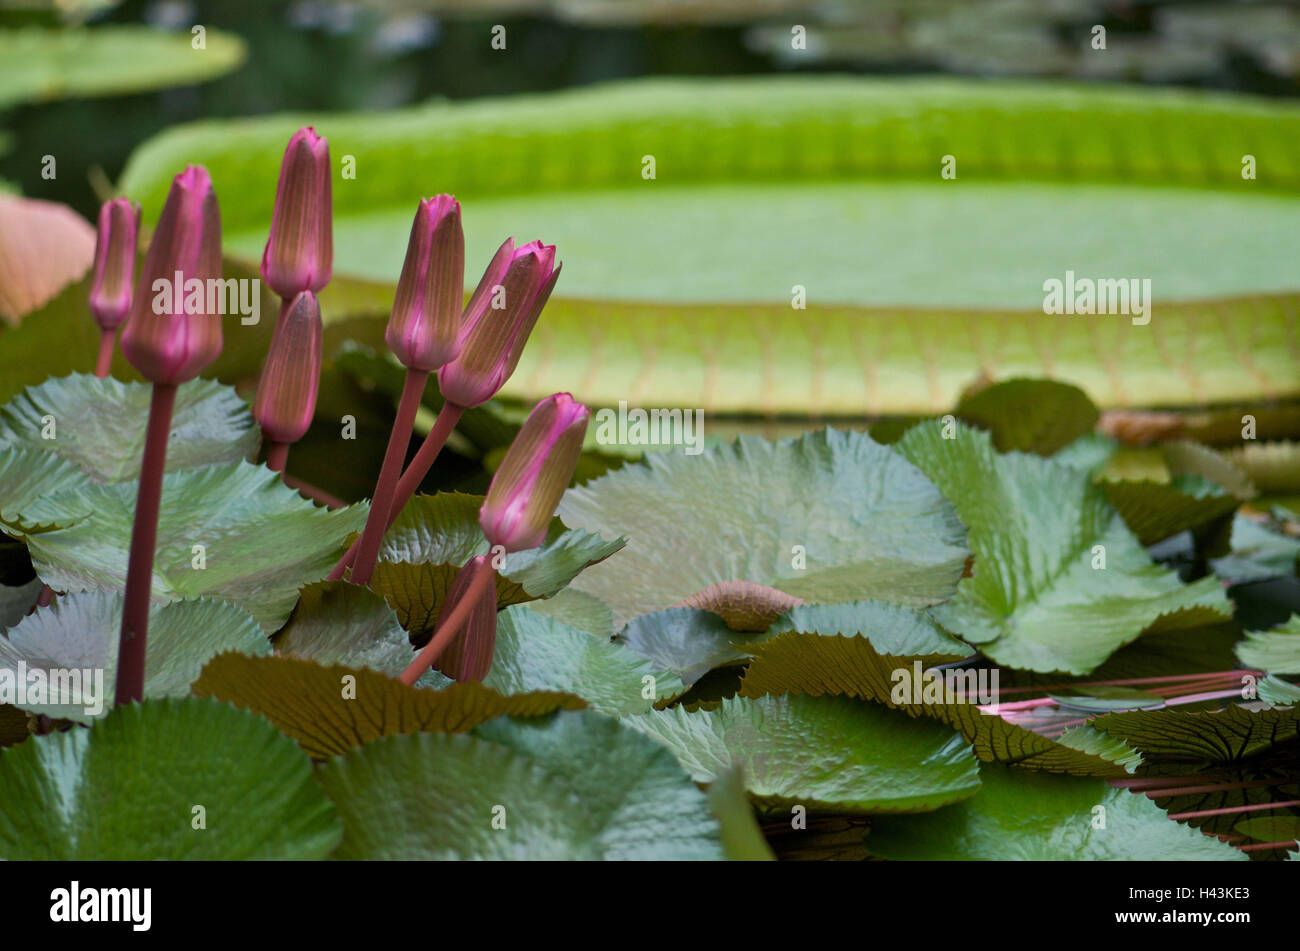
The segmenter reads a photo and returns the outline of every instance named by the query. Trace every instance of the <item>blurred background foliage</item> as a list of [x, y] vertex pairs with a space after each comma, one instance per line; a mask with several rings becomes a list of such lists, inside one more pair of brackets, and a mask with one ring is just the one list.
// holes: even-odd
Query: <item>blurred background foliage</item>
[[[396, 0], [265, 2], [257, 0], [0, 0], [0, 179], [24, 193], [71, 204], [88, 218], [134, 147], [166, 127], [186, 120], [292, 111], [376, 111], [433, 99], [542, 91], [637, 76], [814, 72], [1055, 77], [1225, 89], [1286, 98], [1300, 94], [1300, 9], [1289, 3], [1170, 0]], [[494, 24], [506, 26], [512, 56], [495, 55], [488, 42]], [[1106, 26], [1108, 56], [1088, 56], [1092, 26]], [[204, 57], [189, 56], [192, 25], [207, 30]], [[807, 49], [796, 54], [790, 45], [792, 23], [806, 27]], [[43, 155], [58, 156], [58, 178], [42, 179]]]

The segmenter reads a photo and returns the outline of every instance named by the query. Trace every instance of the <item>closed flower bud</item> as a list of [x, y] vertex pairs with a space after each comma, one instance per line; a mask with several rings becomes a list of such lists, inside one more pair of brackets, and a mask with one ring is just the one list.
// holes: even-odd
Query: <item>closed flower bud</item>
[[128, 317], [131, 309], [140, 209], [138, 205], [126, 198], [117, 198], [103, 204], [99, 213], [94, 266], [89, 298], [90, 310], [100, 328], [105, 331], [115, 331]]
[[264, 281], [286, 302], [305, 290], [318, 292], [329, 282], [332, 271], [332, 187], [328, 140], [318, 136], [311, 126], [297, 130], [291, 139], [283, 158], [269, 237], [263, 255], [261, 269]]
[[534, 548], [544, 541], [556, 508], [575, 471], [589, 419], [589, 409], [565, 392], [548, 397], [537, 404], [513, 441], [493, 478], [480, 512], [480, 525], [490, 543], [510, 552]]
[[554, 266], [555, 246], [543, 246], [539, 240], [516, 249], [508, 239], [494, 257], [466, 308], [460, 336], [461, 346], [459, 355], [439, 372], [439, 384], [442, 395], [447, 401], [465, 407], [478, 406], [494, 396], [514, 372], [528, 338], [559, 277], [560, 267]]
[[459, 338], [464, 288], [464, 240], [459, 203], [449, 194], [420, 201], [413, 225], [391, 315], [385, 333], [386, 344], [406, 368], [427, 372], [434, 372], [455, 358], [460, 349]]
[[217, 199], [206, 168], [191, 166], [175, 177], [151, 241], [133, 301], [130, 318], [122, 334], [121, 348], [128, 361], [144, 376], [154, 383], [179, 384], [195, 377], [218, 357], [222, 347], [221, 316], [207, 310], [215, 301], [214, 284], [222, 275], [220, 220]]
[[447, 676], [457, 681], [482, 681], [490, 671], [493, 662], [497, 627], [497, 593], [494, 579], [490, 577], [478, 584], [476, 593], [470, 590], [476, 576], [482, 573], [494, 574], [487, 556], [481, 555], [473, 558], [457, 573], [440, 610], [438, 620], [439, 627], [467, 594], [472, 594], [475, 600], [459, 632], [441, 653], [433, 666]]
[[302, 438], [308, 429], [314, 416], [322, 360], [323, 328], [318, 301], [313, 292], [307, 291], [295, 297], [276, 326], [255, 396], [253, 414], [270, 442], [292, 443]]

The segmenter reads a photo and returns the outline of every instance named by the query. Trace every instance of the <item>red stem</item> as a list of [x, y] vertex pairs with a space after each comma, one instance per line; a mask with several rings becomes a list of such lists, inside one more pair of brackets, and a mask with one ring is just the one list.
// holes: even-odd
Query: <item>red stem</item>
[[[402, 509], [416, 491], [436, 459], [464, 412], [464, 408], [450, 403], [445, 403], [432, 428], [397, 484], [385, 530], [395, 522]], [[340, 580], [348, 567], [354, 564], [360, 547], [361, 537], [352, 543], [326, 580]]]
[[1257, 811], [1269, 810], [1300, 805], [1300, 800], [1290, 800], [1292, 801], [1274, 802], [1185, 812], [1174, 814], [1169, 814], [1168, 818], [1178, 820]]
[[145, 670], [145, 655], [154, 559], [167, 443], [177, 390], [177, 385], [156, 383], [153, 387], [130, 547], [119, 648], [115, 701], [118, 706], [142, 700]]
[[407, 502], [414, 496], [464, 412], [465, 408], [449, 402], [445, 402], [436, 419], [434, 425], [421, 444], [410, 464], [402, 474], [397, 486], [387, 524], [391, 526]]
[[[372, 574], [388, 519], [422, 393], [429, 374], [425, 371], [408, 369], [392, 430], [364, 529], [360, 537], [350, 580], [353, 584], [366, 585]], [[337, 580], [332, 572], [329, 580]]]
[[1235, 671], [1214, 672], [1163, 676], [1070, 683], [1062, 683], [1051, 685], [1033, 685], [1017, 687], [1002, 688], [996, 692], [1001, 695], [1031, 692], [1041, 693], [1066, 688], [1074, 689], [1092, 686], [1121, 686], [1146, 684], [1169, 683], [1180, 681], [1207, 679], [1218, 676], [1254, 674], [1258, 675], [1259, 671], [1243, 669]]
[[1246, 852], [1263, 850], [1284, 849], [1288, 849], [1296, 844], [1296, 840], [1292, 839], [1268, 843], [1262, 843], [1236, 847], [1241, 851]]
[[290, 447], [289, 443], [270, 441], [268, 445], [266, 457], [267, 465], [271, 470], [282, 473], [284, 472]]
[[95, 375], [100, 378], [106, 378], [110, 373], [115, 343], [115, 330], [102, 330], [95, 371]]
[[486, 560], [450, 614], [438, 628], [434, 636], [398, 678], [404, 683], [411, 687], [437, 659], [470, 615], [485, 583], [492, 581], [497, 573]]

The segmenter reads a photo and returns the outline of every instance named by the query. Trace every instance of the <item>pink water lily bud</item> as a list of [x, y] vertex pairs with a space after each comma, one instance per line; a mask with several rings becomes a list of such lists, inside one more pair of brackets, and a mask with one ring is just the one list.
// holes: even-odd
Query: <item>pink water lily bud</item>
[[460, 355], [439, 372], [439, 388], [447, 401], [465, 407], [478, 406], [494, 396], [514, 372], [528, 338], [559, 277], [560, 266], [555, 265], [555, 248], [534, 241], [517, 249], [509, 238], [493, 258], [465, 310], [460, 337]]
[[323, 325], [318, 301], [314, 293], [305, 290], [294, 298], [276, 326], [254, 399], [253, 413], [268, 441], [283, 443], [295, 443], [306, 433], [313, 419], [317, 399], [323, 348]]
[[262, 256], [261, 272], [266, 283], [284, 300], [289, 301], [302, 291], [318, 292], [329, 282], [332, 272], [332, 185], [328, 140], [317, 135], [313, 127], [300, 128], [292, 137], [283, 157], [269, 237]]
[[138, 205], [126, 198], [117, 198], [103, 204], [98, 215], [97, 239], [88, 308], [103, 331], [114, 331], [129, 317], [132, 301], [140, 211]]
[[220, 218], [216, 195], [207, 171], [202, 166], [191, 166], [175, 177], [151, 241], [135, 293], [130, 316], [121, 338], [121, 349], [130, 363], [153, 383], [177, 384], [194, 378], [218, 357], [223, 345], [217, 286], [222, 274]]
[[576, 469], [590, 415], [589, 409], [565, 392], [545, 398], [535, 406], [512, 443], [493, 478], [480, 512], [480, 526], [491, 544], [510, 552], [536, 547], [544, 541], [556, 508]]
[[480, 574], [494, 575], [488, 556], [480, 555], [470, 560], [457, 574], [440, 609], [438, 621], [439, 628], [467, 595], [473, 597], [474, 601], [460, 630], [438, 657], [433, 666], [447, 676], [458, 681], [482, 681], [490, 671], [494, 657], [497, 623], [497, 593], [494, 578], [490, 577], [475, 585], [474, 580]]
[[420, 201], [414, 220], [393, 307], [385, 335], [386, 344], [402, 364], [408, 368], [425, 372], [434, 372], [455, 358], [460, 350], [459, 335], [463, 300], [465, 255], [460, 205], [452, 195], [440, 195]]

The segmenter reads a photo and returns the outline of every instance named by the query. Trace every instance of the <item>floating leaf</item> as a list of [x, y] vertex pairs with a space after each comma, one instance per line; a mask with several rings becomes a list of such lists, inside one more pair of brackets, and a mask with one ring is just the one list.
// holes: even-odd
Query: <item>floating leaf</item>
[[316, 776], [343, 819], [344, 837], [336, 858], [419, 860], [476, 859], [579, 859], [693, 860], [722, 858], [721, 830], [705, 798], [667, 752], [614, 721], [586, 712], [567, 712], [532, 725], [503, 723], [489, 736], [420, 733], [382, 738], [323, 765]]
[[1049, 456], [1094, 430], [1100, 414], [1086, 394], [1077, 387], [1056, 381], [1035, 379], [1012, 379], [991, 385], [961, 400], [954, 412], [957, 417], [989, 432], [996, 448], [1002, 453], [1013, 450]]
[[33, 521], [26, 516], [27, 511], [37, 505], [42, 498], [66, 490], [74, 490], [88, 485], [86, 475], [66, 461], [51, 454], [27, 449], [0, 450], [0, 522], [13, 534], [71, 525], [91, 512], [89, 506], [71, 504], [60, 514]]
[[1047, 695], [1063, 708], [1082, 711], [1089, 714], [1161, 707], [1166, 703], [1164, 697], [1131, 687], [1101, 685], [1075, 689], [1050, 691]]
[[1248, 442], [1227, 453], [1227, 457], [1244, 471], [1262, 493], [1293, 493], [1300, 490], [1300, 442], [1290, 441], [1264, 442]]
[[1287, 622], [1272, 630], [1264, 632], [1247, 632], [1245, 640], [1238, 645], [1237, 653], [1244, 665], [1277, 674], [1300, 674], [1300, 615], [1293, 615]]
[[[0, 638], [0, 679], [10, 670], [16, 675], [21, 663], [27, 671], [41, 670], [50, 678], [53, 671], [78, 672], [85, 703], [30, 702], [18, 704], [33, 713], [88, 723], [107, 713], [114, 703], [123, 598], [116, 592], [85, 592], [66, 595], [27, 617]], [[188, 697], [191, 686], [209, 659], [227, 650], [249, 655], [269, 654], [271, 644], [255, 621], [234, 604], [202, 600], [178, 601], [152, 607], [146, 649], [144, 697], [148, 699]]]
[[1109, 502], [1118, 510], [1128, 527], [1143, 545], [1149, 545], [1184, 531], [1196, 530], [1232, 514], [1242, 503], [1237, 497], [1224, 493], [1199, 494], [1183, 490], [1174, 485], [1147, 481], [1102, 481], [1101, 485]]
[[1300, 563], [1300, 540], [1271, 531], [1259, 522], [1239, 514], [1234, 519], [1231, 532], [1230, 551], [1226, 556], [1211, 560], [1211, 567], [1220, 578], [1236, 583], [1248, 582], [1295, 574]]
[[883, 816], [874, 821], [866, 846], [874, 856], [902, 860], [1019, 860], [1052, 861], [1109, 860], [1143, 861], [1160, 860], [1245, 860], [1244, 854], [1208, 836], [1168, 820], [1163, 812], [1146, 798], [1097, 780], [1014, 771], [992, 763], [980, 768], [980, 792], [965, 802], [922, 816]]
[[865, 601], [840, 604], [796, 606], [777, 618], [768, 630], [759, 634], [734, 632], [712, 613], [679, 608], [641, 616], [630, 623], [616, 638], [656, 665], [669, 670], [690, 686], [712, 668], [749, 661], [751, 644], [767, 641], [789, 631], [823, 634], [864, 634], [879, 653], [900, 656], [945, 655], [932, 658], [933, 663], [960, 659], [972, 653], [970, 648], [946, 634], [925, 612], [883, 601]]
[[1258, 681], [1258, 695], [1259, 699], [1272, 705], [1278, 705], [1289, 706], [1300, 702], [1300, 687], [1273, 675], [1268, 675]]
[[724, 700], [715, 709], [688, 711], [683, 706], [625, 718], [622, 722], [667, 746], [698, 782], [711, 782], [731, 768], [740, 767], [747, 792], [763, 807], [776, 812], [801, 804], [811, 813], [852, 814], [925, 811], [968, 797], [979, 785], [975, 759], [959, 735], [939, 724], [907, 718], [845, 697], [823, 698], [788, 696]]
[[[444, 186], [476, 209], [466, 220], [468, 260], [485, 262], [504, 233], [542, 232], [564, 248], [569, 268], [505, 393], [526, 400], [568, 388], [587, 403], [800, 415], [845, 415], [947, 411], [977, 376], [1050, 376], [1080, 385], [1098, 405], [1177, 404], [1192, 392], [1204, 404], [1297, 393], [1290, 353], [1251, 342], [1284, 339], [1295, 306], [1286, 239], [1295, 216], [1294, 105], [1178, 91], [925, 80], [804, 76], [627, 82], [486, 103], [434, 103], [392, 113], [312, 116], [340, 153], [364, 154], [368, 172], [335, 193], [337, 260], [355, 272], [394, 282], [409, 228], [409, 169], [436, 166]], [[304, 116], [279, 116], [174, 126], [135, 152], [120, 188], [157, 207], [176, 168], [199, 161], [244, 199], [225, 209], [226, 245], [252, 262], [262, 251], [283, 144]], [[1187, 298], [1228, 297], [1217, 302], [1163, 303], [1155, 327], [1134, 328], [1131, 321], [1044, 317], [1043, 275], [1064, 276], [1063, 261], [1082, 276], [1139, 273]], [[1061, 220], [1106, 220], [1113, 229], [1144, 234], [1140, 247], [1057, 226]], [[977, 187], [953, 189], [932, 172], [936, 155], [955, 154]], [[649, 153], [665, 173], [645, 189], [624, 188]], [[1249, 153], [1271, 172], [1242, 193], [1239, 157]], [[806, 319], [791, 320], [791, 286], [810, 289]], [[799, 242], [788, 241], [789, 222], [806, 222]], [[1234, 295], [1288, 291], [1280, 301]], [[872, 261], [872, 281], [861, 280], [862, 260]]]
[[613, 558], [582, 573], [573, 586], [611, 605], [618, 626], [639, 615], [668, 608], [713, 583], [735, 580], [755, 581], [807, 600], [832, 602], [876, 598], [922, 607], [950, 597], [966, 559], [962, 528], [950, 505], [915, 467], [863, 434], [825, 430], [771, 444], [751, 436], [695, 455], [655, 454], [567, 492], [558, 510], [565, 523], [607, 536], [628, 535], [629, 546]]
[[253, 658], [225, 653], [209, 662], [194, 685], [194, 694], [226, 701], [266, 717], [315, 759], [326, 759], [385, 736], [417, 732], [465, 733], [485, 721], [501, 715], [541, 716], [559, 709], [580, 709], [585, 705], [574, 696], [554, 692], [521, 693], [506, 697], [476, 682], [456, 683], [442, 690], [420, 690], [371, 670], [334, 666], [288, 657]]
[[[152, 594], [155, 603], [201, 597], [233, 601], [250, 611], [267, 632], [277, 629], [293, 608], [299, 586], [325, 577], [341, 552], [341, 541], [364, 522], [364, 506], [328, 511], [317, 507], [281, 483], [277, 474], [261, 467], [241, 463], [169, 474], [164, 476]], [[73, 526], [27, 537], [32, 559], [40, 576], [56, 590], [118, 590], [124, 585], [137, 488], [135, 481], [109, 485], [89, 486], [45, 497], [27, 508], [24, 514], [38, 521], [57, 521], [70, 512], [92, 512]], [[203, 568], [195, 562], [201, 553]]]
[[1287, 815], [1261, 816], [1243, 820], [1234, 826], [1235, 831], [1261, 842], [1294, 842], [1300, 838], [1300, 816]]
[[[754, 697], [772, 694], [842, 695], [875, 701], [905, 711], [912, 717], [930, 717], [962, 732], [980, 760], [1008, 763], [1031, 769], [1091, 776], [1123, 776], [1137, 765], [1132, 750], [1123, 743], [1081, 744], [1064, 735], [1057, 742], [980, 709], [979, 703], [996, 700], [994, 671], [955, 670], [926, 673], [926, 668], [946, 658], [897, 657], [878, 654], [868, 638], [787, 633], [768, 643], [756, 645], [742, 685], [741, 696]], [[933, 681], [929, 696], [926, 692], [926, 680]], [[991, 696], [979, 696], [985, 687]]]
[[93, 28], [0, 30], [0, 60], [10, 64], [0, 84], [0, 109], [25, 101], [42, 101], [73, 96], [110, 96], [194, 83], [213, 78], [236, 67], [245, 57], [245, 44], [237, 35], [208, 29], [205, 34], [205, 48], [196, 56], [189, 33], [177, 34], [135, 25], [110, 25]]
[[1200, 766], [1233, 763], [1259, 755], [1281, 744], [1295, 742], [1300, 733], [1300, 707], [1277, 707], [1251, 711], [1234, 704], [1221, 710], [1200, 712], [1171, 709], [1110, 714], [1092, 721], [1095, 728], [1132, 745], [1150, 761], [1173, 761]]
[[[686, 689], [679, 679], [640, 657], [626, 646], [582, 631], [518, 605], [498, 614], [497, 642], [492, 669], [482, 684], [508, 696], [535, 691], [560, 691], [581, 697], [593, 709], [612, 717], [645, 712], [658, 702], [676, 696]], [[429, 671], [417, 685], [443, 687], [452, 681], [436, 671]]]
[[[385, 535], [371, 587], [385, 596], [417, 643], [428, 641], [452, 581], [463, 564], [476, 555], [490, 553], [490, 546], [477, 521], [483, 497], [444, 492], [435, 496], [417, 496]], [[555, 594], [587, 567], [603, 560], [621, 548], [623, 540], [611, 542], [585, 532], [566, 530], [559, 519], [553, 519], [546, 542], [538, 548], [507, 554], [496, 579], [499, 608]]]
[[660, 669], [668, 670], [689, 687], [712, 669], [732, 663], [748, 660], [747, 644], [766, 638], [766, 634], [743, 633], [731, 630], [718, 615], [708, 611], [689, 608], [672, 608], [633, 619], [615, 639]]
[[[0, 409], [0, 446], [49, 451], [72, 462], [97, 483], [138, 479], [152, 389], [149, 383], [128, 383], [81, 374], [52, 379], [39, 386], [28, 388]], [[197, 379], [179, 386], [167, 447], [166, 464], [168, 472], [247, 460], [257, 451], [260, 435], [246, 404], [232, 389], [210, 380]]]
[[118, 708], [91, 730], [80, 729], [33, 738], [3, 754], [0, 764], [0, 858], [73, 861], [179, 859], [324, 859], [339, 841], [340, 827], [332, 806], [313, 781], [310, 759], [262, 718], [214, 701], [193, 699], [150, 701]]
[[937, 620], [1002, 665], [1046, 672], [1086, 673], [1101, 664], [1113, 651], [1150, 629], [1172, 629], [1231, 615], [1231, 607], [1213, 577], [1184, 586], [1175, 574], [1153, 563], [1086, 473], [1032, 455], [995, 453], [988, 435], [959, 425], [954, 439], [945, 439], [940, 426], [924, 422], [908, 432], [898, 445], [899, 452], [920, 466], [954, 504], [968, 528], [975, 557], [973, 577], [963, 579], [954, 600], [932, 609]]
[[415, 657], [408, 633], [401, 626], [396, 615], [381, 596], [367, 588], [341, 581], [312, 583], [301, 589], [299, 601], [290, 619], [275, 638], [276, 654], [317, 661], [321, 664], [369, 668], [391, 676], [399, 675]]

